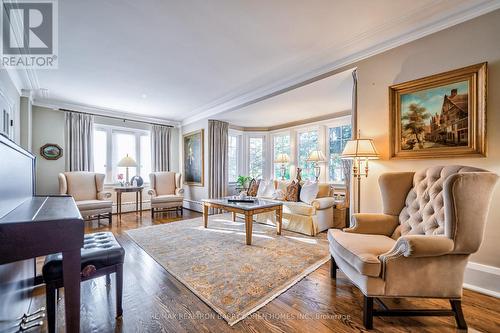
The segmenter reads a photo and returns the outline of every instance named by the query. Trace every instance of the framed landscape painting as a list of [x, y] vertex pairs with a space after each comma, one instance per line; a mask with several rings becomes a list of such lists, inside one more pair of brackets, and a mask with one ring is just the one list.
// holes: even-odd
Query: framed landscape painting
[[189, 185], [200, 186], [204, 186], [204, 130], [202, 129], [197, 131], [186, 134], [183, 137], [184, 166], [184, 183]]
[[479, 64], [424, 78], [391, 86], [389, 89], [391, 158], [436, 158], [478, 156], [486, 156], [486, 101], [487, 63]]

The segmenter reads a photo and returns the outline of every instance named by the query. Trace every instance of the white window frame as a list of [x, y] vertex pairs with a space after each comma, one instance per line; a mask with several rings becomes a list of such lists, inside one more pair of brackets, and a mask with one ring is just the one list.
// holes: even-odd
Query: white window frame
[[261, 175], [262, 179], [268, 179], [268, 168], [266, 167], [269, 162], [267, 156], [268, 156], [267, 152], [268, 150], [266, 145], [267, 141], [266, 139], [268, 135], [264, 134], [252, 133], [245, 136], [246, 138], [246, 150], [245, 148], [247, 158], [246, 165], [246, 173], [244, 174], [249, 174], [250, 166], [250, 141], [253, 137], [254, 138], [262, 139], [262, 158], [263, 162], [262, 167], [262, 173]]
[[269, 144], [270, 144], [269, 148], [270, 152], [269, 152], [268, 156], [270, 156], [270, 179], [281, 179], [281, 177], [275, 178], [274, 170], [276, 157], [274, 151], [274, 143], [275, 137], [279, 137], [288, 136], [289, 138], [289, 155], [290, 161], [286, 167], [289, 171], [290, 179], [293, 179], [292, 172], [291, 168], [295, 159], [292, 141], [293, 141], [293, 133], [289, 130], [285, 130], [287, 131], [274, 132], [270, 135]]
[[351, 125], [352, 129], [352, 117], [350, 116], [340, 117], [331, 122], [329, 122], [324, 126], [326, 127], [324, 139], [325, 139], [325, 149], [324, 153], [327, 160], [327, 166], [325, 176], [326, 174], [326, 182], [334, 185], [341, 186], [345, 186], [345, 182], [335, 182], [330, 180], [330, 163], [329, 136], [330, 128], [340, 127], [342, 126]]
[[[242, 146], [242, 135], [240, 132], [231, 130], [228, 132], [229, 136], [233, 136], [236, 137], [237, 153], [237, 170], [238, 174], [237, 177], [238, 177], [243, 174], [242, 169], [244, 163], [242, 163], [242, 157], [243, 153]], [[228, 185], [232, 185], [236, 184], [236, 181], [234, 181], [228, 180]]]
[[[116, 185], [117, 183], [115, 179], [116, 177], [115, 171], [117, 166], [113, 165], [113, 133], [118, 133], [133, 134], [135, 137], [135, 153], [137, 166], [135, 167], [135, 175], [140, 173], [140, 169], [142, 164], [140, 150], [140, 140], [141, 136], [147, 135], [151, 136], [151, 131], [147, 130], [122, 127], [110, 125], [94, 124], [94, 131], [102, 131], [106, 132], [107, 151], [106, 152], [106, 172], [105, 185]], [[149, 177], [143, 177], [145, 187], [149, 185]], [[130, 175], [134, 174], [132, 170]]]

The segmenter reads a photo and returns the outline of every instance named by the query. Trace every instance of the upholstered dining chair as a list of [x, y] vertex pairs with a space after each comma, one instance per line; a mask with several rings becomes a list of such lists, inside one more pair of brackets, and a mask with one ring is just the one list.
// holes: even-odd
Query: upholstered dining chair
[[112, 209], [111, 192], [104, 191], [104, 181], [105, 175], [99, 173], [79, 171], [77, 172], [65, 172], [59, 174], [59, 193], [62, 195], [69, 195], [73, 197], [81, 214], [87, 221], [96, 219], [100, 222], [100, 218], [107, 218], [111, 227], [112, 223]]
[[[336, 269], [340, 268], [347, 277], [360, 289], [364, 296], [363, 322], [366, 328], [371, 330], [374, 316], [454, 316], [459, 328], [466, 330], [467, 326], [462, 312], [461, 303], [464, 272], [469, 256], [478, 250], [482, 240], [487, 215], [494, 187], [498, 178], [496, 174], [480, 169], [463, 166], [438, 166], [415, 173], [411, 172], [385, 173], [378, 179], [383, 201], [383, 214], [353, 214], [350, 228], [342, 230], [330, 229], [328, 235], [331, 257], [331, 276], [336, 279]], [[390, 310], [379, 298], [402, 298], [403, 297], [438, 298], [450, 300], [451, 310], [440, 309], [436, 310]], [[381, 309], [374, 309], [373, 304], [374, 299]]]
[[150, 183], [151, 189], [147, 192], [151, 197], [151, 217], [154, 217], [155, 212], [170, 211], [174, 210], [183, 214], [183, 209], [184, 191], [182, 188], [182, 177], [180, 173], [170, 172], [155, 172], [150, 174]]

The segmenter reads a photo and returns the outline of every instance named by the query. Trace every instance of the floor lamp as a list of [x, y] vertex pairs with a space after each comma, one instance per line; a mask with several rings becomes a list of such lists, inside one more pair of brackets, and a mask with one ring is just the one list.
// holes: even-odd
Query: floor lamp
[[[361, 177], [363, 176], [368, 177], [369, 167], [368, 161], [371, 159], [378, 159], [379, 155], [376, 149], [372, 139], [360, 139], [358, 133], [358, 138], [353, 140], [349, 140], [346, 144], [341, 156], [342, 159], [352, 159], [352, 174], [357, 183], [357, 205], [356, 212], [359, 213], [360, 211], [360, 205]], [[361, 171], [362, 166], [364, 163], [364, 172]]]
[[281, 180], [285, 180], [286, 166], [290, 161], [290, 158], [288, 154], [284, 153], [281, 153], [277, 155], [275, 160], [274, 161], [275, 164], [280, 164]]

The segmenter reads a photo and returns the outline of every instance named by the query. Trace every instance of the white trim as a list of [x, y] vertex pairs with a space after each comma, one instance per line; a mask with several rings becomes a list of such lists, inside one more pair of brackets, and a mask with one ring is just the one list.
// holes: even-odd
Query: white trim
[[[262, 85], [258, 88], [250, 91], [237, 93], [232, 96], [226, 96], [220, 99], [207, 104], [193, 111], [195, 115], [185, 118], [182, 122], [182, 126], [190, 124], [199, 120], [214, 116], [220, 113], [234, 110], [253, 103], [287, 91], [292, 88], [305, 82], [311, 83], [323, 78], [325, 74], [329, 73], [354, 63], [421, 38], [493, 11], [500, 8], [500, 1], [496, 0], [486, 1], [479, 4], [443, 18], [437, 18], [435, 22], [423, 27], [418, 28], [410, 32], [391, 39], [368, 48], [364, 50], [350, 55], [342, 59], [324, 65], [302, 74], [284, 79], [267, 85]], [[390, 22], [386, 22], [378, 28], [373, 29], [369, 32], [357, 36], [345, 44], [345, 48], [349, 45], [355, 44], [370, 37], [373, 31], [378, 31], [382, 29], [387, 29], [400, 23], [400, 18]]]
[[[495, 284], [495, 281], [500, 281], [500, 268], [496, 267], [473, 262], [468, 262], [465, 273], [465, 281], [463, 284], [463, 288], [475, 291], [480, 293], [498, 298], [500, 298], [500, 283], [496, 282], [499, 286], [498, 290], [487, 289], [492, 285]], [[472, 277], [467, 278], [467, 273], [472, 271], [479, 272], [480, 278], [476, 278]], [[484, 286], [484, 281], [489, 281], [488, 286]], [[477, 275], [477, 273], [473, 275]]]
[[125, 112], [108, 108], [103, 108], [84, 104], [80, 104], [49, 99], [34, 98], [33, 105], [54, 109], [65, 109], [90, 113], [97, 115], [123, 118], [132, 121], [136, 120], [137, 121], [148, 122], [177, 127], [180, 127], [180, 122], [164, 119], [165, 118], [150, 117], [142, 115]]

